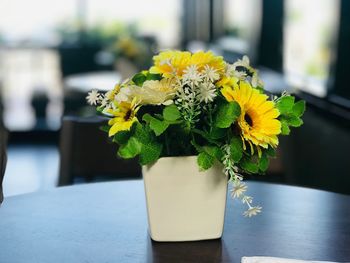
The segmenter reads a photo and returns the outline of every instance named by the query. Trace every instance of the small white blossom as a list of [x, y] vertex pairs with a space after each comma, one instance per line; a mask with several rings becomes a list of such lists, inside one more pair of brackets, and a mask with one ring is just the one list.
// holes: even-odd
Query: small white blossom
[[110, 103], [108, 97], [106, 96], [105, 95], [101, 101], [101, 107], [105, 108], [109, 108], [110, 107]]
[[253, 206], [255, 207], [249, 207], [249, 209], [244, 212], [243, 215], [247, 217], [251, 217], [256, 215], [261, 212], [262, 208], [263, 207], [257, 206]]
[[244, 196], [242, 199], [242, 203], [244, 204], [248, 204], [247, 205], [252, 203], [253, 202], [253, 198], [250, 196]]
[[243, 71], [234, 71], [234, 77], [238, 78], [238, 79], [242, 80], [246, 79], [247, 75], [247, 73]]
[[249, 69], [251, 68], [249, 59], [245, 54], [242, 59], [237, 59], [239, 60], [232, 65], [235, 67], [235, 68], [239, 66], [245, 67], [245, 68]]
[[208, 65], [205, 65], [203, 70], [202, 72], [205, 78], [209, 81], [213, 82], [219, 79], [220, 77], [220, 76], [217, 72], [217, 70], [213, 68]]
[[258, 71], [256, 69], [253, 73], [252, 78], [252, 86], [255, 88], [259, 86], [259, 87], [263, 87], [263, 85], [264, 85], [262, 81], [259, 77], [258, 75]]
[[196, 84], [201, 81], [202, 81], [202, 75], [198, 72], [197, 67], [197, 65], [189, 65], [184, 71], [185, 74], [183, 76], [184, 81], [192, 82], [192, 83]]
[[235, 181], [233, 184], [233, 187], [231, 191], [231, 196], [234, 198], [239, 198], [247, 189], [247, 187], [245, 183], [239, 181]]
[[235, 65], [234, 67], [232, 64], [227, 63], [226, 66], [225, 73], [226, 77], [231, 77], [235, 76], [235, 71], [236, 73], [235, 69]]
[[215, 85], [210, 82], [203, 82], [205, 83], [201, 83], [198, 87], [198, 96], [197, 96], [200, 102], [202, 102], [204, 101], [205, 103], [212, 102], [217, 95], [216, 93], [216, 89]]
[[87, 97], [86, 98], [89, 104], [92, 105], [97, 105], [97, 104], [101, 99], [101, 97], [97, 90], [93, 90], [89, 92]]

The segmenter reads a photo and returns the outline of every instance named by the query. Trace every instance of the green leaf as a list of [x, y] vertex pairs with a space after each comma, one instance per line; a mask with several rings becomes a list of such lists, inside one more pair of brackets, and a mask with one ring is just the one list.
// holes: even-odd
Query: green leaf
[[300, 127], [303, 123], [302, 119], [300, 119], [300, 118], [293, 115], [290, 115], [286, 116], [287, 117], [281, 119], [283, 123], [283, 121], [286, 121], [287, 122], [289, 126], [296, 127]]
[[127, 141], [127, 143], [121, 146], [120, 147], [117, 154], [123, 158], [128, 159], [133, 158], [141, 152], [141, 148], [142, 146], [136, 138], [132, 137]]
[[242, 158], [240, 164], [241, 168], [245, 170], [246, 172], [253, 173], [257, 173], [259, 171], [259, 167], [257, 163], [256, 163], [250, 158]]
[[115, 134], [113, 138], [113, 142], [115, 142], [121, 145], [127, 143], [128, 139], [129, 140], [131, 133], [128, 131], [119, 131], [119, 132]]
[[301, 100], [301, 101], [296, 102], [293, 106], [292, 110], [294, 115], [298, 117], [300, 117], [304, 114], [306, 105], [305, 101]]
[[287, 122], [285, 120], [281, 120], [281, 135], [289, 135], [290, 133], [290, 129]]
[[154, 140], [155, 136], [148, 126], [144, 125], [140, 124], [142, 123], [137, 123], [135, 128], [134, 137], [138, 139], [137, 140], [143, 144], [146, 144], [153, 140]]
[[210, 133], [209, 132], [209, 137], [214, 140], [223, 138], [224, 137], [227, 135], [227, 129], [223, 129], [215, 127], [212, 127], [212, 129]]
[[238, 118], [241, 112], [239, 104], [236, 102], [226, 102], [226, 101], [220, 104], [214, 118], [214, 123], [216, 127], [222, 128], [226, 128], [230, 127], [233, 122]]
[[142, 84], [146, 81], [147, 77], [142, 73], [137, 73], [137, 74], [133, 76], [132, 81], [138, 86], [142, 86]]
[[150, 128], [155, 132], [156, 136], [158, 136], [162, 134], [169, 126], [169, 123], [168, 123], [164, 121], [159, 120], [155, 118], [152, 118], [150, 122]]
[[222, 157], [223, 157], [223, 153], [221, 149], [217, 146], [204, 146], [203, 149], [206, 153], [215, 158], [219, 161], [221, 161]]
[[197, 162], [201, 171], [206, 170], [210, 168], [214, 163], [214, 157], [205, 152], [202, 152], [198, 155]]
[[154, 162], [159, 159], [160, 155], [162, 151], [162, 144], [158, 143], [155, 141], [150, 141], [150, 142], [146, 144], [142, 144], [141, 149], [140, 158], [139, 160], [141, 165], [145, 165]]
[[243, 153], [243, 146], [242, 139], [239, 137], [233, 137], [230, 142], [230, 148], [231, 156], [234, 162], [239, 162], [242, 157]]
[[271, 157], [275, 157], [276, 156], [276, 152], [275, 149], [270, 146], [269, 145], [268, 149], [265, 150], [267, 151], [265, 151], [267, 155]]
[[141, 144], [140, 158], [139, 160], [142, 166], [143, 165], [148, 164], [153, 162], [157, 160], [159, 157], [162, 151], [162, 144], [158, 143], [156, 137], [152, 131], [147, 125], [143, 125], [139, 123], [136, 124], [134, 136]]
[[110, 126], [108, 125], [102, 125], [104, 126], [100, 126], [99, 129], [104, 132], [108, 133], [110, 128]]
[[165, 120], [170, 121], [174, 121], [178, 120], [181, 116], [181, 114], [177, 107], [175, 105], [172, 105], [165, 107], [163, 111], [163, 116]]
[[292, 96], [283, 96], [279, 98], [276, 104], [277, 109], [279, 110], [280, 114], [285, 114], [291, 112], [294, 104], [294, 99], [296, 99]]
[[146, 123], [150, 123], [150, 121], [154, 118], [148, 113], [147, 113], [143, 115], [142, 120], [146, 122]]
[[148, 73], [146, 78], [148, 79], [146, 80], [161, 80], [162, 76], [160, 74], [156, 74]]
[[259, 170], [262, 170], [260, 171], [265, 172], [267, 169], [269, 165], [269, 160], [266, 154], [263, 153], [259, 161]]

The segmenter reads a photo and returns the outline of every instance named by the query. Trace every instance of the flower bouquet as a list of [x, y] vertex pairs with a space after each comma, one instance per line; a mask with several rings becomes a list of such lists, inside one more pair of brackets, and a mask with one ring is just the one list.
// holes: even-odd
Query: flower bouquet
[[90, 103], [97, 106], [97, 111], [112, 118], [104, 128], [115, 143], [119, 144], [118, 155], [123, 158], [138, 158], [141, 165], [149, 167], [167, 157], [186, 156], [196, 156], [197, 170], [208, 171], [214, 167], [222, 167], [216, 176], [232, 183], [231, 195], [235, 198], [239, 198], [247, 207], [244, 215], [250, 217], [261, 212], [261, 207], [253, 204], [253, 197], [246, 195], [247, 187], [242, 180], [244, 174], [265, 173], [269, 164], [269, 158], [275, 156], [275, 150], [278, 145], [278, 136], [290, 134], [290, 128], [302, 125], [301, 117], [305, 109], [305, 101], [296, 102], [294, 97], [285, 93], [278, 97], [270, 97], [266, 95], [257, 70], [250, 66], [249, 60], [246, 56], [232, 64], [225, 62], [221, 56], [216, 56], [211, 52], [197, 52], [165, 51], [153, 57], [153, 66], [116, 86], [105, 94], [100, 94], [96, 91], [91, 91], [87, 98]]

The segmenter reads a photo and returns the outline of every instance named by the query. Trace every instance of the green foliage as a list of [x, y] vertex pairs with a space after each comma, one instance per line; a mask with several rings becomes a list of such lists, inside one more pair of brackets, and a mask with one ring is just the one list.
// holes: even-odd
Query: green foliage
[[280, 120], [281, 122], [281, 134], [284, 135], [289, 135], [290, 133], [290, 129], [288, 125], [287, 121], [286, 121], [282, 119]]
[[104, 132], [108, 133], [110, 128], [110, 126], [108, 125], [102, 125], [104, 126], [100, 126], [99, 129]]
[[255, 156], [245, 156], [241, 159], [240, 164], [241, 168], [244, 170], [248, 173], [257, 173], [259, 170], [259, 162], [258, 164], [254, 158], [253, 157]]
[[289, 96], [283, 96], [277, 100], [276, 105], [280, 113], [280, 115], [279, 119], [281, 122], [281, 134], [284, 135], [289, 135], [290, 133], [290, 127], [300, 127], [303, 123], [301, 117], [305, 111], [305, 101], [299, 101], [295, 103], [294, 104], [294, 100], [295, 100], [293, 96], [287, 95]]
[[243, 155], [243, 145], [241, 137], [235, 136], [231, 139], [230, 143], [230, 147], [231, 157], [235, 163], [239, 162]]
[[223, 157], [223, 153], [221, 149], [217, 146], [204, 146], [203, 148], [204, 152], [205, 152], [219, 161], [221, 161], [222, 157]]
[[177, 107], [175, 105], [172, 105], [165, 107], [163, 111], [163, 116], [165, 120], [170, 121], [170, 122], [175, 121], [181, 118], [181, 114]]
[[218, 106], [217, 112], [214, 116], [214, 125], [219, 128], [227, 128], [231, 126], [236, 120], [239, 116], [241, 111], [240, 108], [239, 104], [236, 102], [230, 102], [222, 101]]
[[208, 169], [211, 168], [214, 163], [215, 159], [215, 158], [207, 153], [208, 152], [202, 151], [204, 152], [199, 153], [197, 160], [198, 165], [200, 169], [201, 170], [203, 171]]
[[140, 142], [134, 137], [131, 137], [127, 142], [127, 143], [120, 146], [118, 153], [119, 156], [126, 159], [133, 158], [139, 154], [141, 153], [142, 146]]
[[147, 80], [147, 76], [145, 75], [141, 72], [133, 76], [132, 81], [138, 86], [142, 86], [143, 83]]
[[265, 153], [270, 157], [276, 157], [276, 153], [275, 149], [270, 146], [265, 150]]
[[113, 142], [115, 142], [121, 145], [122, 144], [126, 144], [129, 139], [131, 135], [132, 134], [128, 131], [119, 131], [119, 132], [115, 134], [113, 138]]
[[263, 153], [260, 159], [259, 160], [259, 169], [261, 172], [265, 172], [268, 168], [269, 164], [269, 160], [267, 154]]
[[289, 96], [283, 96], [277, 100], [279, 101], [276, 102], [276, 106], [280, 113], [281, 115], [286, 114], [292, 111], [294, 103], [294, 97], [287, 95]]
[[305, 101], [301, 101], [303, 100], [296, 102], [293, 106], [292, 110], [295, 116], [300, 117], [304, 114], [306, 106], [306, 105]]
[[161, 80], [161, 75], [159, 74], [153, 74], [148, 72], [146, 75], [146, 80]]

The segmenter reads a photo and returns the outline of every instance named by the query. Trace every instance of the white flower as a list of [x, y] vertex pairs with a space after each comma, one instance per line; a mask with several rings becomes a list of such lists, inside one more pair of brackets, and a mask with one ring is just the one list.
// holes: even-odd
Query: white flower
[[96, 105], [101, 99], [101, 97], [97, 90], [93, 90], [89, 92], [87, 97], [86, 98], [87, 100], [90, 105]]
[[108, 98], [106, 95], [101, 101], [101, 107], [105, 108], [109, 108], [110, 107], [110, 103]]
[[242, 199], [242, 203], [244, 204], [248, 204], [247, 205], [252, 203], [253, 202], [253, 198], [250, 196], [244, 196]]
[[247, 189], [247, 188], [246, 184], [237, 180], [233, 184], [233, 188], [231, 190], [231, 196], [234, 198], [239, 198]]
[[247, 217], [251, 217], [256, 215], [261, 212], [262, 208], [263, 207], [257, 206], [253, 207], [249, 207], [249, 209], [244, 212], [243, 215]]
[[231, 77], [235, 76], [235, 71], [236, 73], [235, 69], [235, 66], [231, 65], [233, 64], [226, 63], [226, 67], [225, 72], [226, 77]]
[[202, 81], [202, 75], [198, 72], [197, 67], [197, 65], [189, 65], [184, 71], [183, 77], [184, 81], [192, 82], [196, 84], [201, 81]]
[[238, 61], [233, 64], [233, 65], [235, 68], [239, 66], [245, 67], [245, 68], [249, 69], [251, 68], [249, 59], [245, 54], [241, 60], [239, 58]]
[[259, 87], [263, 87], [263, 85], [264, 85], [262, 81], [259, 77], [258, 75], [258, 71], [256, 69], [253, 73], [251, 83], [252, 81], [252, 86], [255, 88], [259, 86]]
[[242, 80], [246, 79], [247, 75], [248, 74], [244, 71], [234, 71], [234, 77], [238, 78], [238, 79]]
[[220, 76], [217, 72], [217, 70], [213, 68], [208, 65], [205, 65], [203, 70], [202, 72], [205, 78], [210, 81], [213, 82], [219, 79], [220, 77]]
[[215, 85], [210, 82], [203, 82], [205, 83], [201, 83], [198, 87], [198, 93], [197, 97], [201, 103], [202, 102], [204, 101], [205, 103], [212, 102], [217, 95], [216, 93], [216, 89]]

